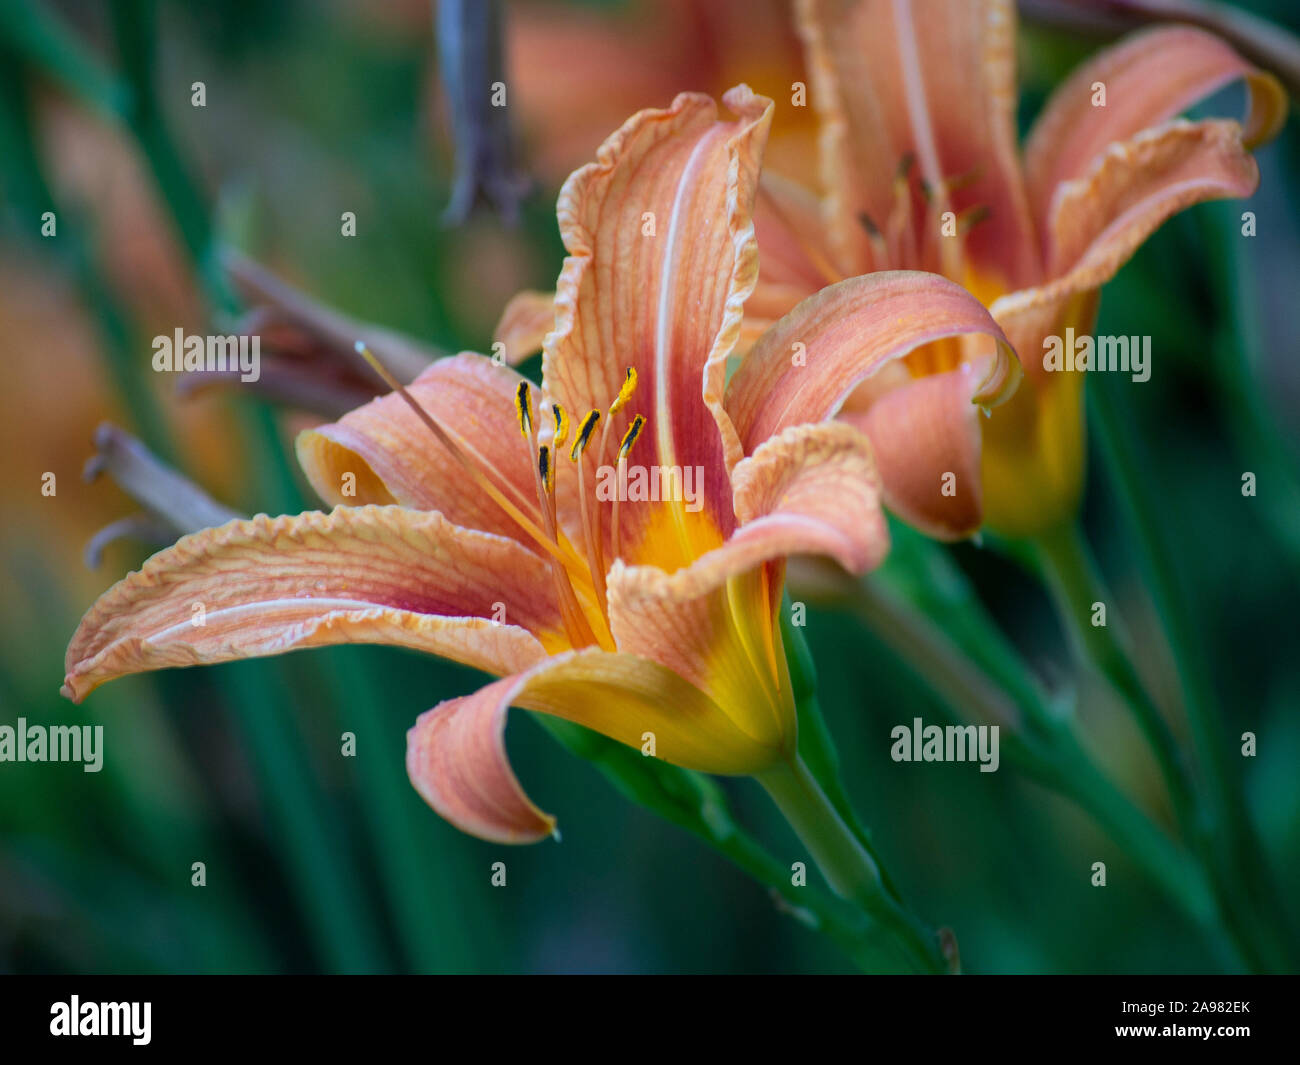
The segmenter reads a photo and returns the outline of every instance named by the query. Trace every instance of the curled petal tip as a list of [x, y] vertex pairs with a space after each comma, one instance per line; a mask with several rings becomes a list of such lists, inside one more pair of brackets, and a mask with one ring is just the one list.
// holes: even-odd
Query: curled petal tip
[[407, 735], [407, 772], [413, 786], [438, 814], [465, 832], [492, 842], [515, 844], [537, 842], [555, 833], [556, 819], [537, 808], [525, 794], [508, 762], [504, 740], [507, 710], [521, 683], [518, 676], [493, 683], [468, 696], [450, 699], [421, 714]]
[[996, 356], [988, 358], [988, 368], [978, 388], [972, 398], [972, 402], [980, 406], [986, 415], [995, 407], [1009, 399], [1016, 390], [1023, 376], [1023, 370], [1019, 359], [1014, 349], [999, 330], [997, 336], [998, 352]]

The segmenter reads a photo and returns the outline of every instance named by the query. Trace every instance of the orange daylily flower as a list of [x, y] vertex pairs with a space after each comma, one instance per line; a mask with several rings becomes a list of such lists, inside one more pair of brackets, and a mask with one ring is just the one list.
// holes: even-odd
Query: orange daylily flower
[[[1034, 536], [1076, 510], [1084, 471], [1083, 373], [1043, 370], [1044, 338], [1093, 331], [1099, 289], [1167, 217], [1199, 201], [1251, 195], [1259, 176], [1250, 148], [1274, 136], [1285, 116], [1286, 99], [1275, 79], [1251, 66], [1216, 36], [1187, 26], [1145, 30], [1100, 53], [1058, 87], [1019, 152], [1016, 143], [1015, 8], [1010, 0], [800, 0], [797, 13], [822, 126], [822, 199], [792, 183], [766, 176], [756, 212], [763, 276], [747, 310], [746, 332], [754, 335], [826, 283], [875, 270], [910, 268], [939, 272], [964, 286], [988, 306], [1024, 361], [1027, 379], [1017, 395], [981, 424], [970, 400], [980, 378], [966, 367], [979, 348], [947, 342], [922, 348], [858, 391], [843, 414], [875, 443], [888, 505], [935, 537], [967, 536], [983, 523], [1009, 536]], [[1252, 104], [1244, 126], [1225, 120], [1191, 122], [1176, 117], [1197, 101], [1237, 79], [1245, 79]], [[956, 472], [956, 495], [938, 491], [944, 472]]]
[[[684, 93], [668, 109], [638, 112], [565, 184], [557, 210], [568, 255], [557, 288], [538, 404], [525, 377], [483, 356], [467, 353], [436, 361], [410, 386], [299, 437], [297, 455], [330, 512], [237, 521], [185, 537], [110, 590], [89, 611], [69, 645], [64, 693], [76, 700], [120, 674], [349, 642], [389, 643], [445, 656], [501, 677], [473, 694], [445, 701], [422, 715], [408, 736], [408, 772], [417, 790], [441, 815], [472, 834], [506, 843], [544, 839], [555, 823], [526, 797], [508, 764], [502, 738], [512, 704], [568, 719], [641, 749], [653, 732], [656, 756], [681, 766], [721, 774], [757, 774], [796, 756], [796, 718], [777, 617], [787, 555], [817, 553], [859, 574], [877, 564], [889, 546], [870, 443], [857, 429], [825, 419], [856, 380], [934, 339], [980, 332], [998, 347], [987, 376], [990, 398], [1013, 382], [1014, 355], [983, 306], [950, 281], [909, 272], [853, 279], [817, 301], [834, 319], [806, 333], [806, 359], [794, 370], [787, 350], [769, 349], [774, 390], [724, 387], [725, 364], [740, 332], [744, 302], [758, 279], [752, 207], [772, 104], [741, 86], [724, 97], [737, 119], [721, 119], [711, 98]], [[663, 491], [657, 501], [601, 494], [613, 469], [633, 480], [632, 465], [695, 475], [695, 496]]]
[[628, 114], [687, 89], [717, 95], [743, 80], [759, 93], [775, 99], [777, 110], [764, 154], [766, 163], [801, 179], [815, 175], [816, 118], [810, 107], [791, 104], [794, 86], [805, 80], [800, 44], [785, 0], [630, 0], [614, 5], [579, 5], [551, 0], [511, 4], [505, 18], [507, 66], [511, 97], [528, 171], [547, 187], [558, 186], [571, 170], [585, 162], [609, 131]]

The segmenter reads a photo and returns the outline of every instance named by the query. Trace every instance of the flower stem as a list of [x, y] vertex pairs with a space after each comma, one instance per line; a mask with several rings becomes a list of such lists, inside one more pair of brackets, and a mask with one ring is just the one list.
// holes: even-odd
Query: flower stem
[[1191, 739], [1203, 785], [1204, 846], [1228, 908], [1246, 936], [1254, 940], [1267, 968], [1286, 969], [1288, 948], [1294, 949], [1295, 941], [1284, 904], [1267, 867], [1265, 852], [1246, 805], [1239, 763], [1228, 753], [1233, 749], [1214, 701], [1214, 684], [1197, 633], [1187, 593], [1171, 559], [1149, 491], [1142, 446], [1132, 430], [1120, 393], [1107, 382], [1090, 391], [1090, 408], [1103, 455], [1132, 529], [1139, 566], [1165, 631], [1174, 660]]
[[854, 582], [828, 580], [827, 574], [803, 567], [795, 578], [795, 594], [833, 602], [861, 619], [880, 641], [909, 665], [916, 678], [942, 700], [958, 723], [1003, 724], [1003, 745], [1007, 760], [1033, 781], [1076, 802], [1195, 925], [1228, 967], [1254, 967], [1253, 955], [1230, 934], [1210, 878], [1196, 856], [1174, 841], [1097, 766], [1077, 737], [1068, 707], [1053, 705], [1014, 647], [1008, 642], [947, 553], [938, 545], [900, 526], [895, 531], [895, 550], [882, 570]]
[[[1041, 567], [1061, 619], [1080, 660], [1092, 663], [1123, 697], [1157, 758], [1178, 822], [1191, 841], [1198, 838], [1196, 803], [1187, 760], [1161, 712], [1148, 693], [1124, 646], [1126, 640], [1111, 597], [1101, 578], [1087, 544], [1076, 524], [1067, 524], [1039, 537], [1035, 542]], [[1102, 624], [1093, 624], [1091, 620], [1096, 603], [1108, 606], [1108, 617]]]
[[1021, 662], [1006, 659], [1000, 636], [993, 630], [970, 625], [963, 631], [990, 645], [978, 653], [980, 661], [997, 661], [999, 675], [994, 678], [974, 659], [975, 649], [957, 645], [940, 626], [893, 591], [868, 578], [858, 583], [861, 594], [854, 599], [853, 611], [949, 708], [959, 722], [1003, 725], [1008, 759], [1030, 778], [1077, 803], [1206, 935], [1220, 955], [1240, 964], [1240, 956], [1223, 930], [1208, 876], [1190, 853], [1173, 841], [1098, 768], [1077, 738], [1068, 717], [1052, 710]]
[[919, 972], [942, 973], [950, 969], [938, 937], [927, 929], [884, 887], [879, 866], [841, 817], [802, 761], [798, 757], [759, 774], [756, 778], [772, 798], [837, 894], [855, 903], [890, 932], [912, 968]]
[[[1071, 524], [1037, 540], [1042, 565], [1060, 612], [1082, 657], [1090, 658], [1123, 696], [1155, 752], [1185, 836], [1209, 873], [1221, 913], [1247, 963], [1256, 971], [1285, 968], [1286, 923], [1266, 875], [1258, 869], [1261, 850], [1251, 831], [1242, 802], [1226, 794], [1219, 764], [1209, 768], [1208, 808], [1193, 789], [1191, 772], [1185, 755], [1143, 684], [1121, 642], [1125, 638], [1113, 614], [1109, 626], [1084, 623], [1095, 602], [1106, 602], [1107, 594], [1089, 550], [1077, 527]], [[1183, 673], [1186, 704], [1195, 734], [1214, 728], [1199, 692], [1188, 691]], [[1272, 908], [1271, 921], [1261, 921], [1260, 908]], [[1251, 846], [1243, 847], [1245, 833], [1251, 833]], [[1219, 752], [1211, 752], [1210, 760], [1221, 761]], [[1173, 650], [1178, 658], [1180, 641]]]

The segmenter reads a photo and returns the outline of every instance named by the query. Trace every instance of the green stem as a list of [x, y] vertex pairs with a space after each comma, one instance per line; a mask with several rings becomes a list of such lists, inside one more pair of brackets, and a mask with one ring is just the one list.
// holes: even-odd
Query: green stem
[[111, 5], [112, 25], [124, 75], [133, 95], [126, 116], [129, 127], [143, 153], [200, 282], [214, 308], [229, 311], [236, 306], [235, 298], [219, 267], [214, 254], [213, 232], [206, 197], [170, 133], [153, 84], [156, 63], [157, 41], [155, 0], [114, 0]]
[[[1042, 570], [1063, 623], [1080, 660], [1092, 663], [1123, 697], [1157, 758], [1177, 819], [1190, 840], [1198, 841], [1202, 834], [1188, 763], [1165, 718], [1148, 693], [1124, 646], [1125, 639], [1113, 600], [1103, 582], [1087, 544], [1075, 524], [1066, 524], [1039, 537], [1035, 542]], [[1091, 623], [1096, 603], [1104, 605], [1106, 614], [1103, 624]]]
[[[896, 592], [867, 578], [859, 582], [860, 595], [854, 600], [855, 612], [880, 640], [906, 662], [912, 664], [928, 685], [949, 705], [963, 708], [976, 722], [1019, 728], [1021, 712], [1015, 701], [966, 655], [938, 624], [908, 605]], [[1040, 704], [1035, 700], [1027, 705], [1035, 711]]]
[[1216, 900], [1212, 882], [1194, 856], [1174, 842], [1122, 793], [1091, 759], [1073, 732], [1063, 732], [1052, 745], [1055, 767], [1052, 781], [1040, 781], [1077, 802], [1179, 908], [1199, 927], [1215, 951], [1229, 963], [1246, 968], [1254, 965], [1252, 953], [1242, 948], [1224, 928], [1225, 917]]
[[[1300, 579], [1300, 525], [1294, 518], [1300, 511], [1300, 486], [1293, 443], [1282, 431], [1265, 391], [1269, 377], [1263, 351], [1265, 343], [1259, 317], [1255, 262], [1238, 231], [1239, 219], [1227, 204], [1215, 204], [1222, 210], [1208, 210], [1198, 216], [1208, 228], [1207, 238], [1214, 249], [1207, 262], [1214, 272], [1214, 290], [1225, 294], [1221, 307], [1214, 308], [1223, 323], [1209, 360], [1215, 375], [1215, 390], [1231, 441], [1246, 471], [1258, 474], [1258, 482], [1270, 488], [1249, 499], [1262, 521], [1285, 554], [1294, 579]], [[1093, 412], [1099, 416], [1106, 412], [1098, 403]]]
[[[910, 604], [902, 594], [871, 577], [859, 582], [860, 593], [853, 601], [853, 611], [946, 704], [959, 722], [1011, 723], [1007, 733], [1007, 757], [1036, 782], [1071, 799], [1084, 809], [1145, 873], [1201, 929], [1219, 954], [1238, 966], [1243, 960], [1224, 930], [1210, 880], [1194, 857], [1175, 843], [1098, 768], [1076, 738], [1068, 717], [1052, 709], [1019, 658], [1009, 658], [990, 617], [977, 626], [978, 603], [960, 607], [972, 623], [958, 626], [966, 635], [960, 646], [927, 615]], [[986, 662], [998, 663], [996, 682], [980, 665]]]
[[30, 0], [9, 0], [0, 6], [0, 36], [16, 54], [45, 72], [104, 116], [118, 118], [127, 111], [131, 101], [130, 90], [69, 30], [61, 18], [46, 5]]
[[1221, 912], [1242, 954], [1253, 970], [1269, 970], [1284, 966], [1284, 952], [1275, 941], [1286, 925], [1279, 919], [1272, 931], [1260, 921], [1251, 896], [1259, 890], [1259, 881], [1245, 882], [1241, 869], [1254, 865], [1258, 854], [1246, 854], [1233, 840], [1238, 837], [1230, 818], [1204, 807], [1194, 789], [1186, 756], [1142, 682], [1126, 649], [1121, 625], [1113, 610], [1108, 611], [1107, 625], [1092, 625], [1090, 619], [1095, 604], [1108, 602], [1109, 597], [1085, 540], [1075, 525], [1067, 525], [1039, 538], [1036, 544], [1043, 569], [1060, 614], [1082, 659], [1092, 661], [1124, 698], [1157, 757], [1177, 818], [1190, 845], [1209, 871]]
[[885, 887], [878, 866], [856, 835], [851, 831], [803, 762], [796, 757], [755, 777], [773, 799], [836, 893], [855, 903], [891, 933], [915, 970], [937, 974], [948, 971], [949, 965], [938, 938], [923, 927], [919, 920], [902, 908]]
[[1161, 533], [1159, 521], [1144, 485], [1142, 448], [1130, 429], [1114, 386], [1104, 382], [1090, 392], [1091, 408], [1106, 464], [1119, 493], [1132, 528], [1140, 566], [1171, 648], [1198, 766], [1204, 778], [1205, 843], [1226, 901], [1245, 935], [1255, 941], [1269, 968], [1286, 968], [1286, 949], [1278, 944], [1295, 945], [1284, 906], [1264, 861], [1265, 852], [1247, 808], [1239, 769], [1228, 753], [1233, 747], [1226, 736], [1213, 699], [1214, 686], [1191, 619], [1192, 612]]

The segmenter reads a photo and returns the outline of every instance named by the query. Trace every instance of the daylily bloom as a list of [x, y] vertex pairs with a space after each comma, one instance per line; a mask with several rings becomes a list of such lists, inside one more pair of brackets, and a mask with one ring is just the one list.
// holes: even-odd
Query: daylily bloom
[[[989, 366], [988, 392], [996, 396], [1013, 380], [1014, 356], [984, 308], [956, 284], [911, 272], [855, 279], [816, 297], [797, 366], [780, 346], [768, 348], [766, 374], [725, 390], [725, 370], [758, 270], [751, 211], [772, 104], [741, 86], [724, 97], [737, 119], [721, 120], [710, 97], [683, 93], [669, 109], [638, 112], [565, 185], [557, 209], [567, 251], [544, 353], [541, 401], [518, 372], [471, 352], [438, 360], [412, 384], [298, 438], [299, 461], [332, 512], [237, 521], [185, 537], [106, 593], [86, 616], [68, 648], [65, 693], [76, 701], [117, 675], [346, 642], [388, 643], [442, 655], [502, 677], [470, 695], [444, 701], [421, 716], [408, 737], [408, 772], [416, 788], [437, 811], [469, 833], [503, 842], [535, 841], [550, 833], [555, 822], [527, 799], [506, 760], [503, 727], [511, 704], [563, 717], [681, 766], [720, 774], [761, 774], [796, 757], [796, 718], [777, 616], [787, 555], [824, 554], [857, 574], [877, 565], [888, 546], [870, 443], [851, 426], [824, 421], [856, 381], [932, 340], [980, 332], [999, 351]], [[639, 496], [637, 472], [659, 478], [658, 500]], [[694, 477], [699, 497], [688, 501], [670, 470]]]
[[[1027, 379], [1016, 395], [981, 424], [969, 399], [979, 377], [965, 368], [977, 348], [947, 342], [924, 347], [863, 387], [846, 406], [845, 418], [866, 431], [876, 446], [887, 504], [922, 529], [941, 538], [967, 535], [984, 523], [1009, 536], [1033, 536], [1070, 517], [1078, 506], [1084, 470], [1083, 373], [1044, 371], [1042, 356], [1046, 337], [1092, 333], [1100, 288], [1167, 217], [1199, 201], [1251, 195], [1259, 177], [1250, 149], [1274, 135], [1285, 117], [1285, 97], [1277, 83], [1210, 33], [1181, 25], [1143, 31], [1096, 55], [1056, 89], [1019, 152], [1016, 143], [1015, 12], [1013, 0], [799, 0], [798, 17], [822, 128], [822, 198], [766, 175], [756, 211], [763, 276], [747, 310], [746, 331], [756, 334], [810, 293], [833, 281], [875, 270], [906, 268], [937, 271], [964, 286], [988, 306], [1023, 360]], [[1176, 117], [1196, 102], [1237, 79], [1245, 79], [1252, 104], [1244, 128], [1228, 120], [1189, 121]], [[956, 473], [954, 495], [939, 492], [946, 472]]]
[[627, 0], [616, 5], [582, 5], [542, 0], [509, 5], [505, 19], [511, 110], [517, 109], [527, 168], [545, 187], [557, 187], [571, 170], [585, 162], [610, 129], [630, 113], [686, 89], [717, 95], [741, 80], [775, 101], [776, 112], [764, 155], [766, 164], [794, 177], [814, 177], [816, 121], [811, 107], [794, 105], [795, 86], [805, 81], [800, 45], [784, 0]]

